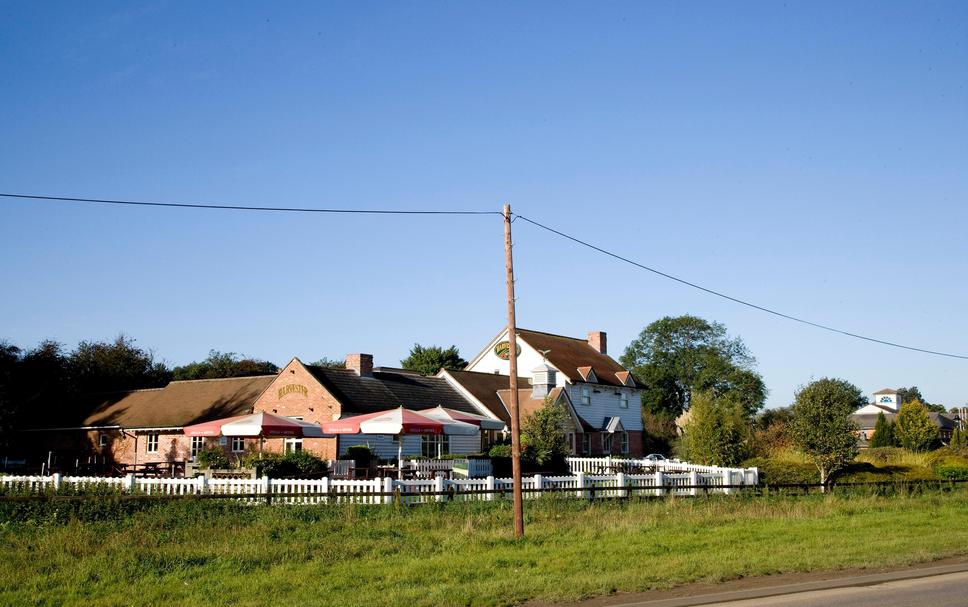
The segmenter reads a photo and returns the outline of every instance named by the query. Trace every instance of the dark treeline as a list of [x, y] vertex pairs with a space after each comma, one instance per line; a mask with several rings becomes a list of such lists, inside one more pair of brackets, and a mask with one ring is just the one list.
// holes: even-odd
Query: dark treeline
[[174, 367], [157, 360], [151, 351], [137, 346], [134, 339], [122, 335], [111, 342], [84, 341], [71, 351], [56, 341], [45, 341], [30, 350], [0, 340], [0, 437], [6, 437], [11, 429], [49, 426], [52, 421], [68, 424], [79, 421], [91, 411], [85, 410], [83, 395], [163, 386], [173, 380], [222, 378], [278, 372], [277, 366], [271, 362], [213, 350], [205, 360]]

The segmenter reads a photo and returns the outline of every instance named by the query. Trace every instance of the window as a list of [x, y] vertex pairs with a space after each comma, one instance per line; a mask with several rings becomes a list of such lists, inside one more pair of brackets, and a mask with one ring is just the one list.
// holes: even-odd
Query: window
[[612, 433], [602, 433], [601, 437], [602, 451], [607, 454], [611, 453], [612, 447]]
[[423, 435], [421, 438], [421, 454], [423, 457], [434, 458], [440, 455], [444, 455], [449, 454], [449, 435]]
[[285, 438], [284, 441], [284, 453], [288, 454], [291, 453], [299, 452], [303, 450], [303, 438]]
[[576, 454], [576, 438], [575, 433], [571, 432], [566, 434], [566, 440], [568, 447], [569, 454], [574, 455]]
[[621, 435], [621, 454], [625, 454], [629, 453], [629, 436], [627, 432], [623, 432]]
[[583, 454], [590, 454], [591, 450], [591, 434], [585, 431], [582, 435], [582, 439], [581, 443], [582, 445], [581, 449]]
[[591, 392], [590, 387], [586, 385], [582, 385], [580, 391], [580, 400], [581, 404], [586, 405], [591, 405]]
[[619, 397], [619, 407], [628, 409], [629, 405], [629, 395], [626, 391], [621, 391]]
[[108, 446], [108, 435], [105, 433], [100, 433], [99, 436], [99, 447], [103, 448]]
[[146, 452], [151, 453], [157, 452], [158, 448], [158, 434], [155, 433], [146, 435]]
[[204, 437], [195, 436], [191, 438], [191, 444], [190, 457], [195, 458], [200, 450], [204, 448]]
[[240, 453], [244, 451], [245, 446], [243, 437], [232, 437], [231, 448], [232, 452], [236, 453]]

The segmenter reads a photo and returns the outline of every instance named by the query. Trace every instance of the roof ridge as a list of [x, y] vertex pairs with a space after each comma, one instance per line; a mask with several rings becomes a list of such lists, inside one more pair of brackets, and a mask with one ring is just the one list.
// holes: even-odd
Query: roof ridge
[[522, 328], [517, 329], [518, 332], [523, 331], [532, 333], [536, 333], [560, 338], [568, 339], [585, 343], [587, 344], [587, 340], [585, 339], [548, 332]]
[[[260, 374], [256, 375], [247, 375], [231, 377], [215, 378], [203, 378], [183, 380], [171, 380], [168, 385], [179, 383], [179, 384], [186, 383], [190, 383], [213, 382], [233, 380], [253, 379], [271, 377], [277, 376], [279, 374]], [[159, 389], [165, 389], [164, 388], [157, 388]]]

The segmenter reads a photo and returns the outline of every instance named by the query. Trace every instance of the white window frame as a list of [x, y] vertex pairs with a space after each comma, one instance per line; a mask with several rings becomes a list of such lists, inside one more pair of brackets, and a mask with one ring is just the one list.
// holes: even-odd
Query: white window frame
[[601, 445], [603, 453], [607, 454], [611, 454], [612, 444], [612, 434], [607, 432], [602, 432]]
[[99, 448], [103, 448], [107, 447], [109, 442], [107, 433], [99, 433], [99, 437], [98, 444]]
[[566, 441], [571, 455], [577, 455], [577, 445], [576, 434], [573, 432], [567, 432], [566, 435]]
[[448, 455], [450, 452], [449, 435], [443, 434], [438, 435], [421, 435], [421, 456], [429, 458], [436, 458], [438, 455], [438, 445], [440, 455]]
[[159, 441], [159, 433], [150, 433], [146, 435], [145, 446], [145, 453], [157, 453], [158, 449]]
[[629, 436], [627, 431], [621, 433], [620, 440], [621, 440], [620, 445], [620, 451], [623, 455], [629, 453], [630, 444], [629, 441]]
[[582, 384], [580, 387], [580, 401], [582, 405], [591, 406], [591, 388], [586, 384]]
[[244, 452], [245, 448], [245, 441], [244, 437], [231, 437], [231, 451], [234, 453], [240, 453]]
[[190, 457], [194, 459], [197, 455], [199, 451], [203, 449], [205, 445], [204, 441], [204, 437], [196, 436], [191, 437], [190, 453]]
[[303, 438], [284, 438], [284, 454], [295, 453], [303, 450]]
[[624, 390], [620, 392], [619, 399], [619, 404], [620, 408], [627, 409], [629, 408], [629, 396], [628, 392]]
[[581, 444], [582, 454], [587, 455], [591, 455], [591, 435], [587, 432], [583, 432]]

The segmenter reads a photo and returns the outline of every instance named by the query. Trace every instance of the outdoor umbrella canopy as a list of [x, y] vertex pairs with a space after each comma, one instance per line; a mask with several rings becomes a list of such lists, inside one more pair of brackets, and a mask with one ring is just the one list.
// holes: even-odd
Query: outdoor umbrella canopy
[[425, 415], [439, 420], [457, 421], [474, 425], [484, 430], [502, 430], [505, 426], [505, 422], [483, 416], [446, 408], [440, 406], [421, 412]]
[[[480, 427], [461, 421], [436, 419], [427, 415], [425, 411], [418, 412], [400, 407], [395, 409], [351, 417], [321, 424], [322, 431], [328, 434], [365, 434], [401, 436], [410, 435], [461, 435], [470, 436], [480, 433]], [[398, 444], [398, 476], [402, 478], [402, 459], [403, 439]]]
[[265, 438], [291, 437], [296, 438], [321, 438], [325, 436], [319, 425], [288, 417], [262, 412], [232, 417], [188, 426], [183, 429], [184, 434], [190, 436], [260, 437]]

